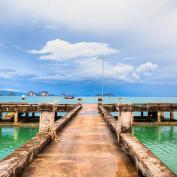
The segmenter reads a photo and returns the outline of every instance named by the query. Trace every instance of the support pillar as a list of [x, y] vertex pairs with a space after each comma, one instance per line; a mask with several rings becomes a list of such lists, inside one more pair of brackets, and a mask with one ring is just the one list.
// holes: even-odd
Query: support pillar
[[170, 111], [170, 120], [173, 121], [174, 119], [174, 112], [172, 111]]
[[18, 113], [19, 112], [15, 112], [14, 115], [14, 123], [18, 123], [18, 118], [19, 120]]
[[35, 115], [35, 112], [32, 112], [32, 116], [34, 119]]
[[131, 133], [132, 131], [132, 127], [133, 113], [129, 111], [130, 112], [121, 112], [120, 116], [118, 120], [118, 139], [119, 141], [119, 137], [120, 133]]
[[157, 122], [160, 123], [161, 122], [161, 118], [162, 114], [163, 113], [159, 112], [157, 114]]
[[144, 112], [141, 112], [141, 117], [144, 117]]
[[25, 116], [27, 119], [29, 117], [29, 113], [27, 112]]
[[55, 116], [55, 112], [53, 110], [52, 112], [46, 111], [41, 111], [40, 115], [39, 130], [40, 131], [42, 131], [50, 127], [53, 127], [54, 125]]
[[57, 112], [55, 112], [55, 118], [59, 117], [58, 116]]
[[0, 122], [2, 119], [2, 112], [0, 112]]

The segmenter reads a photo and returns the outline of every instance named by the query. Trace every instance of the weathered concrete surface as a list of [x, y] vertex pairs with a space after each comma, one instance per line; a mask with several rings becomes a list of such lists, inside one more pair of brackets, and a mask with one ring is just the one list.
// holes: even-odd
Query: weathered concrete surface
[[79, 113], [62, 131], [59, 135], [60, 141], [52, 144], [46, 147], [34, 160], [24, 171], [21, 175], [23, 177], [84, 177], [139, 177], [136, 168], [128, 156], [121, 149], [117, 144], [116, 139], [113, 135], [106, 123], [98, 113], [97, 109], [97, 105], [84, 105], [82, 110]]
[[[155, 155], [140, 142], [131, 134], [129, 133], [121, 133], [120, 136], [120, 142], [122, 147], [124, 151], [130, 155], [131, 155], [135, 162], [137, 167], [138, 167], [143, 175], [149, 177], [176, 177], [176, 175], [161, 162]], [[99, 109], [104, 118], [109, 124], [112, 129], [117, 136], [119, 136], [118, 129], [117, 121], [111, 116], [103, 106], [99, 106]]]
[[46, 111], [42, 111], [40, 114], [39, 127], [39, 131], [42, 131], [49, 127], [53, 127], [54, 126], [55, 112], [54, 111], [52, 112]]
[[[13, 177], [18, 175], [33, 159], [51, 140], [51, 134], [45, 131], [36, 135], [33, 139], [29, 141], [25, 144], [19, 148], [17, 149], [11, 154], [1, 161], [0, 162], [0, 177]], [[61, 130], [72, 118], [81, 108], [81, 105], [79, 105], [71, 111], [65, 116], [61, 119], [58, 120], [55, 125], [55, 128], [57, 132]]]

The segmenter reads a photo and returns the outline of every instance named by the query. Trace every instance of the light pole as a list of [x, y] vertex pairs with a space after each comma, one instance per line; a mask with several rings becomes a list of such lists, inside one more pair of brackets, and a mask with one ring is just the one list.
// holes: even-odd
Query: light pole
[[104, 96], [104, 58], [102, 57], [98, 57], [95, 59], [103, 61], [102, 62], [102, 68], [101, 81], [101, 90], [102, 100]]

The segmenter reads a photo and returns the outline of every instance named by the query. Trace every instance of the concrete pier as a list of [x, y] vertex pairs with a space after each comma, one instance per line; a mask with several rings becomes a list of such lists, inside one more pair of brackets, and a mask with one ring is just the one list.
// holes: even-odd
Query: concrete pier
[[68, 125], [62, 132], [58, 134], [60, 141], [51, 144], [44, 149], [21, 174], [21, 177], [36, 177], [34, 176], [57, 177], [138, 177], [139, 175], [135, 166], [132, 162], [128, 155], [121, 150], [120, 146], [117, 145], [117, 141], [108, 127], [107, 123], [103, 119], [100, 115], [98, 115], [97, 105], [83, 105], [83, 108], [76, 117], [74, 117]]

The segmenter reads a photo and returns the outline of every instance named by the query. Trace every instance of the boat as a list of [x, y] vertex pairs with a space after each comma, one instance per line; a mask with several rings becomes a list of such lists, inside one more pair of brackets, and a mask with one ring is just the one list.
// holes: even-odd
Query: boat
[[21, 98], [23, 100], [25, 100], [26, 96], [25, 98], [25, 95], [22, 95]]
[[69, 96], [64, 96], [65, 99], [74, 99], [74, 96], [68, 95]]
[[11, 113], [8, 113], [5, 115], [5, 119], [9, 119], [8, 120], [13, 118], [15, 114], [14, 112], [9, 112]]

